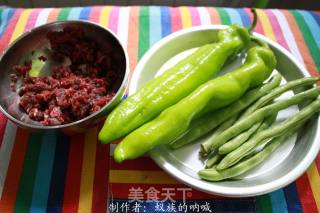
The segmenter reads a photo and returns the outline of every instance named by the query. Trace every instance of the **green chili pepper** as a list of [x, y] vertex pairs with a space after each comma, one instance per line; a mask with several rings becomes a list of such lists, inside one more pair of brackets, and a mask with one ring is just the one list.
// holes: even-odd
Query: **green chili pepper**
[[156, 117], [165, 109], [175, 104], [188, 95], [200, 85], [213, 77], [216, 72], [220, 71], [225, 62], [237, 54], [250, 43], [250, 35], [251, 31], [254, 27], [254, 25], [248, 28], [244, 28], [237, 25], [232, 25], [227, 28], [220, 30], [217, 35], [217, 42], [200, 47], [197, 51], [184, 59], [161, 75], [148, 82], [134, 94], [121, 103], [107, 118], [103, 127], [99, 134], [99, 140], [103, 143], [107, 143], [124, 136], [140, 126]]
[[[156, 118], [137, 129], [124, 138], [116, 147], [114, 153], [114, 157], [117, 162], [121, 162], [127, 159], [133, 159], [138, 157], [157, 146], [163, 144], [167, 144], [173, 141], [189, 128], [190, 123], [193, 118], [202, 112], [202, 111], [209, 103], [214, 109], [223, 107], [233, 102], [241, 97], [247, 90], [260, 84], [269, 77], [276, 64], [275, 56], [269, 48], [256, 46], [251, 48], [248, 53], [245, 63], [238, 69], [223, 76], [218, 77], [203, 84], [189, 95], [176, 104], [166, 109]], [[215, 101], [216, 105], [211, 104]]]
[[[189, 127], [182, 136], [175, 141], [170, 144], [170, 148], [176, 149], [188, 144], [205, 135], [218, 126], [229, 119], [233, 119], [234, 115], [237, 118], [241, 111], [247, 107], [261, 97], [265, 95], [269, 92], [276, 87], [280, 85], [281, 81], [281, 75], [277, 73], [271, 80], [260, 87], [253, 89], [249, 91], [238, 100], [227, 107], [213, 112], [214, 113], [207, 113], [199, 118], [192, 121]], [[204, 151], [203, 156], [205, 156], [209, 153], [205, 152]]]

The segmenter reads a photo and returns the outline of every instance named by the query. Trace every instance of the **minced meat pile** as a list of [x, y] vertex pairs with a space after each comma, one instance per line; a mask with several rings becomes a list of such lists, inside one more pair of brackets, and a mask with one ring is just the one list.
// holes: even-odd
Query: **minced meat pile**
[[[17, 77], [22, 77], [22, 84], [18, 91], [20, 98], [19, 105], [28, 115], [33, 120], [41, 122], [44, 125], [57, 125], [69, 123], [83, 118], [99, 110], [109, 102], [115, 94], [111, 89], [111, 83], [115, 81], [116, 76], [112, 68], [112, 59], [110, 51], [104, 51], [99, 48], [98, 44], [86, 37], [81, 29], [75, 28], [66, 28], [62, 31], [48, 33], [47, 37], [50, 43], [52, 57], [56, 60], [64, 60], [67, 56], [72, 63], [68, 66], [60, 66], [53, 68], [51, 76], [43, 77], [30, 77], [28, 74], [32, 66], [32, 62], [28, 61], [21, 65], [13, 66], [16, 73], [11, 75], [12, 86], [13, 92], [15, 89], [15, 84], [17, 81]], [[38, 60], [47, 60], [44, 56]]]

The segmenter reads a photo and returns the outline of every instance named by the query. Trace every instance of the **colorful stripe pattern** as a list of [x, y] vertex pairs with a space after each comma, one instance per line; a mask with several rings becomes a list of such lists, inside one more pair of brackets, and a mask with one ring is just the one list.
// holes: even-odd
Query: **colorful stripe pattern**
[[[164, 172], [149, 158], [145, 157], [119, 165], [115, 163], [110, 155], [110, 146], [97, 144], [97, 128], [92, 129], [85, 134], [69, 137], [60, 132], [31, 133], [17, 127], [0, 114], [0, 212], [106, 212], [109, 204], [113, 201], [128, 201], [130, 189], [139, 188], [145, 191], [151, 188], [160, 191], [170, 187], [176, 191], [187, 187], [173, 179]], [[162, 7], [128, 7], [96, 6], [92, 7], [34, 9], [22, 9], [0, 8], [0, 52], [4, 51], [5, 47], [24, 32], [42, 24], [56, 20], [79, 19], [90, 20], [109, 28], [118, 35], [121, 41], [127, 49], [130, 57], [130, 68], [132, 73], [138, 61], [150, 47], [162, 38], [178, 30], [198, 25], [213, 24], [227, 24], [236, 23], [241, 25], [248, 26], [252, 17], [248, 8], [239, 9], [195, 7], [180, 7], [176, 8]], [[212, 211], [263, 212], [320, 212], [320, 154], [308, 171], [295, 182], [277, 191], [261, 196], [243, 199], [224, 198], [210, 195], [194, 190], [186, 196], [188, 202], [210, 202]], [[259, 20], [256, 31], [263, 34], [282, 45], [304, 64], [313, 76], [319, 76], [320, 64], [320, 13], [298, 10], [287, 11], [283, 10], [258, 10]], [[183, 199], [183, 195], [175, 192], [174, 199], [179, 200]]]

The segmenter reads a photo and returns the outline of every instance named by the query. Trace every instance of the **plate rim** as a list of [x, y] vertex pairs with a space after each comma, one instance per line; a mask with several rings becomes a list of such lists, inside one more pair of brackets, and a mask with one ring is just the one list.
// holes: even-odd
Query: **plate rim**
[[[229, 197], [247, 197], [265, 194], [281, 188], [293, 182], [305, 172], [315, 159], [320, 149], [320, 143], [313, 143], [308, 153], [299, 164], [285, 175], [278, 179], [267, 183], [256, 186], [234, 187], [212, 185], [212, 182], [208, 182], [203, 180], [192, 177], [178, 169], [166, 161], [165, 159], [156, 149], [149, 152], [150, 157], [164, 170], [170, 175], [181, 182], [196, 189], [207, 193]], [[198, 26], [180, 30], [165, 37], [156, 43], [146, 52], [137, 65], [132, 75], [129, 86], [128, 95], [132, 95], [137, 90], [139, 78], [145, 65], [148, 61], [157, 51], [161, 47], [165, 45], [172, 40], [185, 34], [198, 31], [211, 30], [219, 30], [227, 27], [229, 25], [201, 25], [203, 26]], [[253, 32], [253, 35], [265, 41], [281, 51], [297, 66], [305, 77], [311, 76], [303, 64], [294, 57], [292, 53], [291, 53], [279, 44], [259, 33]], [[317, 118], [317, 127], [314, 140], [320, 139], [320, 133], [319, 129], [320, 125], [320, 120], [318, 115]]]

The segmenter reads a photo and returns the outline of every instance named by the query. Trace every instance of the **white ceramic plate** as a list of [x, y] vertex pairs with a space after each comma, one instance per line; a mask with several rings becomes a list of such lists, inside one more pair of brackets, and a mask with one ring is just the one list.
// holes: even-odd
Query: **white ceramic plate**
[[[204, 168], [204, 162], [199, 156], [199, 144], [206, 139], [199, 140], [195, 143], [174, 151], [170, 150], [165, 146], [159, 147], [151, 151], [150, 155], [156, 163], [170, 174], [179, 180], [190, 186], [205, 192], [226, 196], [241, 197], [252, 196], [267, 193], [280, 188], [292, 182], [296, 179], [305, 171], [315, 158], [320, 148], [319, 131], [317, 131], [319, 126], [319, 120], [317, 116], [307, 123], [303, 131], [293, 136], [280, 147], [262, 164], [258, 167], [241, 176], [241, 179], [235, 180], [216, 182], [208, 182], [200, 179], [197, 174], [198, 171]], [[134, 93], [145, 83], [175, 64], [178, 61], [194, 51], [197, 47], [214, 41], [218, 30], [227, 26], [215, 25], [217, 26], [206, 26], [196, 27], [180, 31], [169, 36], [163, 39], [152, 47], [144, 56], [139, 63], [133, 75], [129, 89], [129, 95]], [[280, 72], [285, 79], [284, 82], [310, 75], [306, 69], [286, 50], [276, 43], [259, 34], [253, 34], [257, 37], [267, 42], [273, 50], [277, 58], [278, 63], [277, 68], [274, 72]], [[281, 111], [277, 118], [277, 122], [281, 121], [298, 111], [298, 107], [291, 107]], [[236, 61], [226, 66], [219, 74], [225, 73], [239, 66], [246, 55], [240, 55]], [[280, 99], [294, 94], [289, 92], [280, 97]]]

